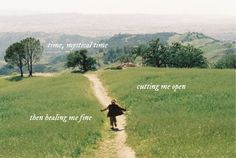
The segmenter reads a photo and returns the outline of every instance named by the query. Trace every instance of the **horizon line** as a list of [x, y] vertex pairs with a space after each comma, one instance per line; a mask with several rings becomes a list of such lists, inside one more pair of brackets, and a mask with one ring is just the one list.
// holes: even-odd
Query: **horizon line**
[[[143, 15], [160, 16], [236, 16], [236, 14], [231, 14], [213, 13], [193, 13], [93, 13], [75, 12], [43, 12], [37, 11], [39, 12], [32, 11], [20, 10], [14, 11], [16, 10], [0, 10], [0, 16], [22, 16], [39, 15], [54, 15], [59, 14], [57, 15], [63, 14], [67, 14], [67, 15], [71, 14], [86, 15]], [[15, 13], [12, 13], [13, 12]]]

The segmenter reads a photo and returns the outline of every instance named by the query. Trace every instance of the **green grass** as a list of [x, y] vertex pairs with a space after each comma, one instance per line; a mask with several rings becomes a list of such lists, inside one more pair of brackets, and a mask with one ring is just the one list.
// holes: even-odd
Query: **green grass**
[[[110, 95], [116, 97], [121, 105], [127, 107], [128, 111], [128, 124], [126, 128], [128, 133], [128, 144], [134, 148], [138, 157], [155, 158], [159, 157], [174, 158], [204, 158], [221, 158], [225, 157], [230, 158], [235, 158], [235, 81], [234, 70], [189, 69], [169, 69], [147, 68], [131, 68], [119, 71], [114, 71], [108, 70], [100, 73], [100, 77], [108, 89]], [[163, 90], [159, 91], [149, 90], [137, 90], [137, 84], [152, 84], [183, 84], [188, 87], [184, 90], [179, 90], [175, 92], [171, 90]]]
[[[100, 113], [97, 101], [96, 100], [91, 91], [89, 81], [81, 75], [77, 74], [69, 74], [65, 73], [54, 77], [41, 77], [25, 78], [19, 81], [19, 77], [8, 79], [0, 78], [0, 157], [9, 158], [22, 157], [20, 158], [67, 157], [78, 157], [89, 149], [95, 143], [100, 139], [103, 126], [104, 118], [103, 114]], [[30, 121], [29, 119], [32, 114], [41, 115], [54, 115], [58, 114], [63, 115], [78, 115], [85, 114], [90, 115], [93, 117], [91, 121], [83, 122], [79, 123], [75, 121], [69, 121], [65, 123], [61, 121]]]

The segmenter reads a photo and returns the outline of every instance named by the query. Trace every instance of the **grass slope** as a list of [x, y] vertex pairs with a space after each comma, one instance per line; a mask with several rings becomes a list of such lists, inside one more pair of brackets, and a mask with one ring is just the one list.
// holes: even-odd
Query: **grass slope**
[[[101, 73], [100, 76], [112, 96], [117, 97], [120, 104], [127, 107], [128, 111], [128, 123], [127, 127], [128, 135], [128, 142], [135, 150], [138, 157], [154, 158], [159, 157], [189, 157], [212, 157], [216, 158], [225, 157], [235, 157], [235, 123], [234, 119], [235, 115], [235, 93], [234, 70], [221, 70], [199, 69], [168, 69], [146, 68], [131, 68], [119, 71], [114, 71], [108, 70]], [[188, 87], [184, 90], [178, 90], [174, 92], [171, 90], [164, 90], [158, 91], [150, 90], [137, 90], [137, 84], [152, 84], [184, 84]]]
[[170, 37], [168, 42], [170, 43], [175, 42], [180, 42], [184, 44], [190, 44], [196, 47], [201, 49], [204, 53], [203, 55], [207, 58], [209, 62], [215, 62], [219, 59], [224, 55], [228, 53], [236, 53], [236, 44], [222, 41], [216, 40], [201, 33], [198, 33], [194, 32], [196, 33], [191, 33], [177, 34]]
[[[25, 78], [22, 80], [17, 80], [20, 78], [12, 78], [11, 81], [4, 78], [0, 78], [0, 155], [5, 158], [22, 157], [22, 158], [61, 157], [78, 157], [101, 137], [100, 131], [103, 126], [103, 116], [98, 109], [99, 109], [98, 104], [93, 95], [88, 82], [82, 75], [74, 74], [63, 74], [55, 77], [41, 77]], [[70, 121], [65, 123], [61, 121], [30, 121], [29, 119], [31, 114], [42, 115], [54, 115], [58, 114], [63, 115], [75, 115], [79, 116], [82, 114], [90, 115], [93, 117], [91, 121], [83, 122], [79, 123], [75, 121]]]

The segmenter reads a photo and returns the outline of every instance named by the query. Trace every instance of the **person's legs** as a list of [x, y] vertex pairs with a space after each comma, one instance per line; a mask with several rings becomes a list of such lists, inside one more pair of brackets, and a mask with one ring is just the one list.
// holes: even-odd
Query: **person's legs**
[[110, 124], [113, 128], [113, 121], [114, 119], [111, 115], [110, 120]]
[[115, 122], [117, 122], [116, 117], [114, 117], [114, 121], [115, 127], [117, 127], [117, 123]]
[[116, 117], [115, 116], [111, 116], [110, 119], [110, 124], [112, 127], [112, 129], [114, 124], [116, 128], [117, 125], [116, 122]]

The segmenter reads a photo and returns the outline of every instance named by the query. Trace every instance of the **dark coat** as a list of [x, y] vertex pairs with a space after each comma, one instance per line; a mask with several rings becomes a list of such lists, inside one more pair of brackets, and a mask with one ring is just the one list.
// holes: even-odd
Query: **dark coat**
[[124, 113], [122, 112], [127, 110], [120, 107], [116, 104], [113, 103], [113, 104], [108, 105], [107, 109], [109, 110], [108, 115], [107, 113], [107, 117], [113, 117], [118, 116], [124, 114]]

